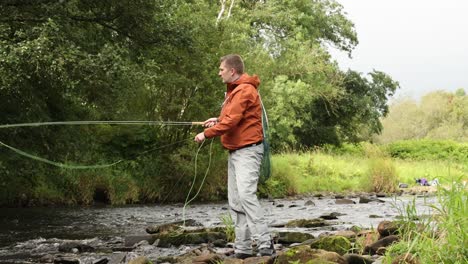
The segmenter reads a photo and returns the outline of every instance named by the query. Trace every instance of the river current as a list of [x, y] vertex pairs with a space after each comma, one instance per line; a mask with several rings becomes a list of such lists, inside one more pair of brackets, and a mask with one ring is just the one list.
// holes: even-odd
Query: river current
[[[1, 208], [0, 227], [0, 263], [27, 263], [20, 259], [27, 259], [29, 252], [41, 252], [40, 246], [45, 241], [81, 240], [94, 239], [104, 242], [120, 241], [126, 236], [144, 234], [147, 226], [183, 220], [183, 204], [162, 205], [152, 204], [150, 205], [114, 206], [99, 206], [72, 208], [49, 207], [45, 208]], [[394, 220], [403, 212], [407, 206], [416, 208], [419, 215], [431, 215], [431, 205], [438, 201], [435, 197], [402, 196], [377, 198], [381, 200], [367, 203], [359, 203], [358, 196], [346, 197], [356, 204], [337, 204], [335, 197], [308, 197], [268, 200], [260, 200], [265, 212], [265, 218], [274, 231], [288, 231], [286, 227], [276, 227], [291, 220], [300, 219], [310, 219], [333, 213], [339, 213], [338, 219], [331, 221], [329, 226], [320, 228], [298, 229], [293, 230], [319, 235], [324, 232], [332, 232], [346, 229], [352, 226], [356, 226], [364, 228], [375, 228], [382, 220]], [[227, 202], [219, 203], [193, 204], [186, 208], [185, 219], [195, 219], [206, 227], [222, 225], [221, 218], [229, 213]]]

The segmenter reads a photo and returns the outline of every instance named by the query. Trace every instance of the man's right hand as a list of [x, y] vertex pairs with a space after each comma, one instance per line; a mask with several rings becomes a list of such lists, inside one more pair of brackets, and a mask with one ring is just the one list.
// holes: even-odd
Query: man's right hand
[[204, 122], [203, 126], [206, 127], [211, 127], [215, 125], [218, 121], [218, 118], [214, 117], [215, 118], [210, 118], [205, 121]]

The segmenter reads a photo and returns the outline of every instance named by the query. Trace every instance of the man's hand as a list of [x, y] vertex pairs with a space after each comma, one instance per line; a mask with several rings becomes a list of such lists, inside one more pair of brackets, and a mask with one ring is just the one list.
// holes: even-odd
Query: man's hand
[[204, 134], [204, 132], [200, 132], [202, 133], [197, 134], [194, 139], [194, 142], [195, 140], [198, 144], [199, 143], [203, 142], [206, 138]]
[[214, 117], [215, 118], [209, 118], [208, 120], [204, 121], [204, 122], [203, 126], [206, 127], [211, 127], [215, 125], [218, 121], [218, 118]]

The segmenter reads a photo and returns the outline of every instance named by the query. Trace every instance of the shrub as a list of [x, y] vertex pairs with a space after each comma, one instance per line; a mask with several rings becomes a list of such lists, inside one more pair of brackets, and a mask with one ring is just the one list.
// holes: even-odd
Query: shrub
[[468, 162], [468, 143], [459, 143], [447, 140], [442, 141], [440, 140], [431, 140], [425, 139], [423, 140], [408, 140], [396, 142], [386, 145], [386, 150], [392, 157], [404, 159], [426, 160], [445, 159], [463, 162]]
[[398, 184], [398, 177], [395, 166], [392, 160], [377, 146], [371, 144], [367, 144], [364, 146], [366, 154], [369, 158], [368, 173], [368, 182], [370, 190], [376, 192], [383, 192], [388, 193], [395, 192], [397, 188]]

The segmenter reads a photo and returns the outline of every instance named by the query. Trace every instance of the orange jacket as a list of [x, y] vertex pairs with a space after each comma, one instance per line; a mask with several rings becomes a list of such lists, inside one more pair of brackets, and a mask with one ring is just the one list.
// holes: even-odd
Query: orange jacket
[[226, 149], [235, 150], [247, 145], [253, 144], [263, 140], [262, 119], [262, 114], [260, 98], [257, 89], [260, 83], [259, 77], [255, 75], [251, 76], [244, 73], [237, 81], [227, 84], [227, 91], [218, 122], [218, 124], [204, 130], [205, 137], [210, 138], [217, 136], [221, 136], [221, 142]]

